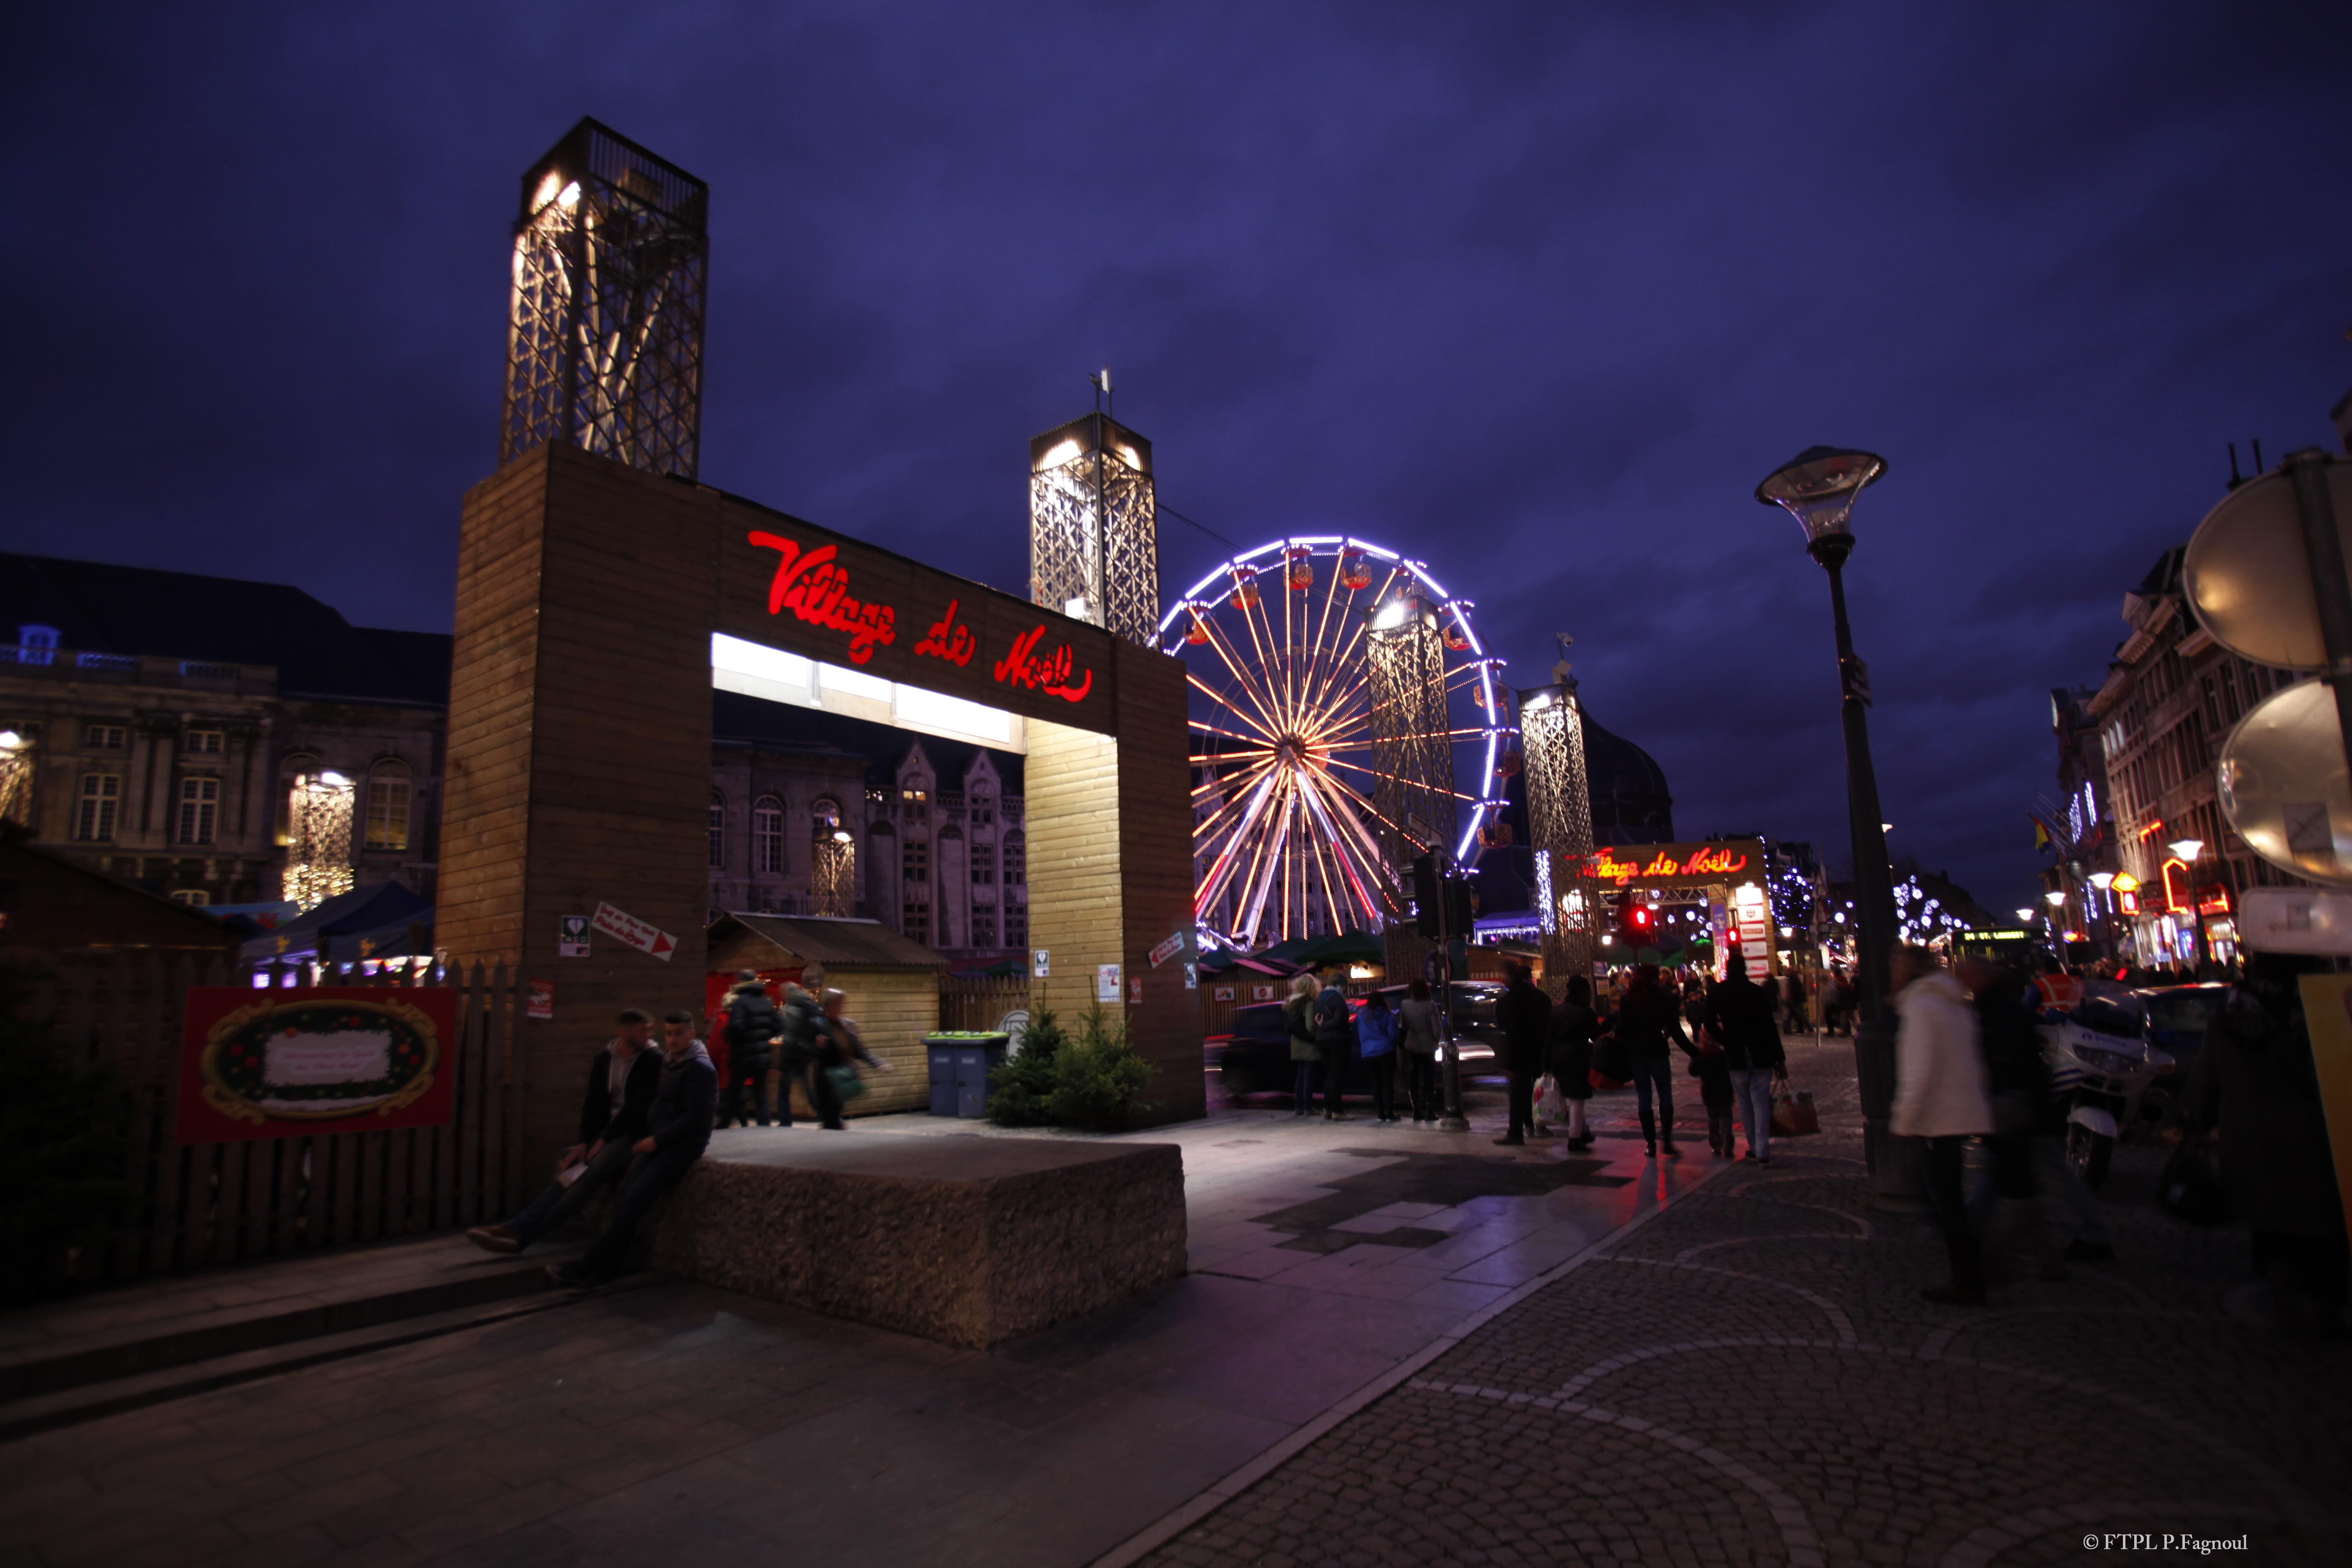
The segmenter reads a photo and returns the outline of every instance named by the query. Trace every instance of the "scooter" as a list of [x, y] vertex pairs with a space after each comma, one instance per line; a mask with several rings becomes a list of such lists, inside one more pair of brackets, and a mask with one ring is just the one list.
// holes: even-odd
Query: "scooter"
[[2053, 1091], [2069, 1101], [2066, 1132], [2067, 1153], [2086, 1186], [2098, 1188], [2106, 1175], [2115, 1144], [2153, 1110], [2147, 1099], [2149, 1087], [2176, 1069], [2173, 1057], [2146, 1042], [2144, 1004], [2128, 990], [2105, 982], [2089, 981], [2075, 1006], [2062, 1013], [2045, 1013], [2041, 1030], [2046, 1059], [2051, 1067]]

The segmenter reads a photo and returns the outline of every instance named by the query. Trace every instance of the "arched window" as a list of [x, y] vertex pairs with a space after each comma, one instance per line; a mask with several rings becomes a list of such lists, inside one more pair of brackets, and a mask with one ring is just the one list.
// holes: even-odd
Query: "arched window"
[[318, 774], [321, 767], [320, 760], [313, 753], [295, 752], [283, 757], [278, 765], [276, 801], [275, 842], [282, 847], [290, 844], [292, 836], [292, 796], [297, 777]]
[[786, 868], [782, 802], [773, 795], [765, 795], [755, 803], [751, 816], [753, 868], [756, 873], [781, 874]]
[[725, 800], [715, 789], [711, 794], [708, 821], [708, 864], [712, 868], [723, 868], [725, 862]]
[[379, 761], [371, 771], [366, 799], [365, 847], [370, 850], [404, 851], [409, 847], [413, 787], [411, 768], [397, 758]]

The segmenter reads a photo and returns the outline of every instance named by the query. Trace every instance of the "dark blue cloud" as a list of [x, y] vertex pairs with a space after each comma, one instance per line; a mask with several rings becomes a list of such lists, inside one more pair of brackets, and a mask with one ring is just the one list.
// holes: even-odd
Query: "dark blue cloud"
[[[706, 478], [1011, 587], [1025, 580], [1022, 468], [1027, 437], [1087, 406], [1085, 373], [1112, 364], [1122, 414], [1156, 440], [1164, 499], [1234, 539], [1342, 525], [1424, 555], [1531, 682], [1567, 628], [1595, 711], [1667, 766], [1685, 828], [1755, 827], [1834, 843], [1843, 801], [1824, 589], [1791, 524], [1748, 499], [1761, 472], [1813, 441], [1874, 446], [1894, 467], [1863, 505], [1850, 579], [1895, 843], [2007, 906], [2034, 866], [2020, 806], [2051, 773], [2047, 689], [2101, 678], [2121, 594], [2218, 496], [2227, 438], [2315, 445], [2352, 374], [2352, 211], [2341, 163], [2341, 64], [2352, 37], [2342, 6], [1550, 5], [767, 6], [18, 7], [0, 37], [11, 331], [0, 540], [8, 547], [288, 579], [378, 625], [446, 625], [457, 495], [493, 463], [509, 232], [520, 170], [582, 113], [593, 113], [713, 183]], [[1188, 583], [1223, 552], [1191, 528], [1168, 530], [1166, 577]]]

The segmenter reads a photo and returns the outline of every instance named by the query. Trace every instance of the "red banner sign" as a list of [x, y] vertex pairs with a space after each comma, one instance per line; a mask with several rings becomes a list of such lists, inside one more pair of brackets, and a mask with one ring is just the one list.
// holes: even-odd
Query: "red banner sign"
[[193, 987], [188, 991], [175, 1137], [180, 1144], [192, 1144], [446, 1124], [451, 1118], [457, 1031], [455, 991], [447, 988], [302, 988]]

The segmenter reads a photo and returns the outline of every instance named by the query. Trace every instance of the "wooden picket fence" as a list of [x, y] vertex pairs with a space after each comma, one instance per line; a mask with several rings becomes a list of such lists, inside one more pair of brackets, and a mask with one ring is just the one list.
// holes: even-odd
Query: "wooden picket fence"
[[[479, 1224], [511, 1214], [520, 1202], [520, 1093], [513, 1058], [524, 1002], [520, 982], [500, 967], [447, 976], [457, 1000], [454, 1115], [446, 1126], [183, 1145], [174, 1137], [186, 995], [191, 986], [297, 984], [293, 976], [219, 958], [75, 952], [17, 964], [23, 983], [19, 1002], [33, 1017], [50, 1020], [57, 1040], [83, 1060], [105, 1066], [129, 1106], [128, 1194], [114, 1215], [75, 1252], [64, 1284], [79, 1288]], [[388, 974], [369, 979], [337, 977], [330, 984], [391, 985], [403, 983]]]
[[993, 1030], [1008, 1012], [1029, 1007], [1029, 979], [1025, 975], [963, 977], [942, 973], [940, 980], [939, 1028], [952, 1031]]

